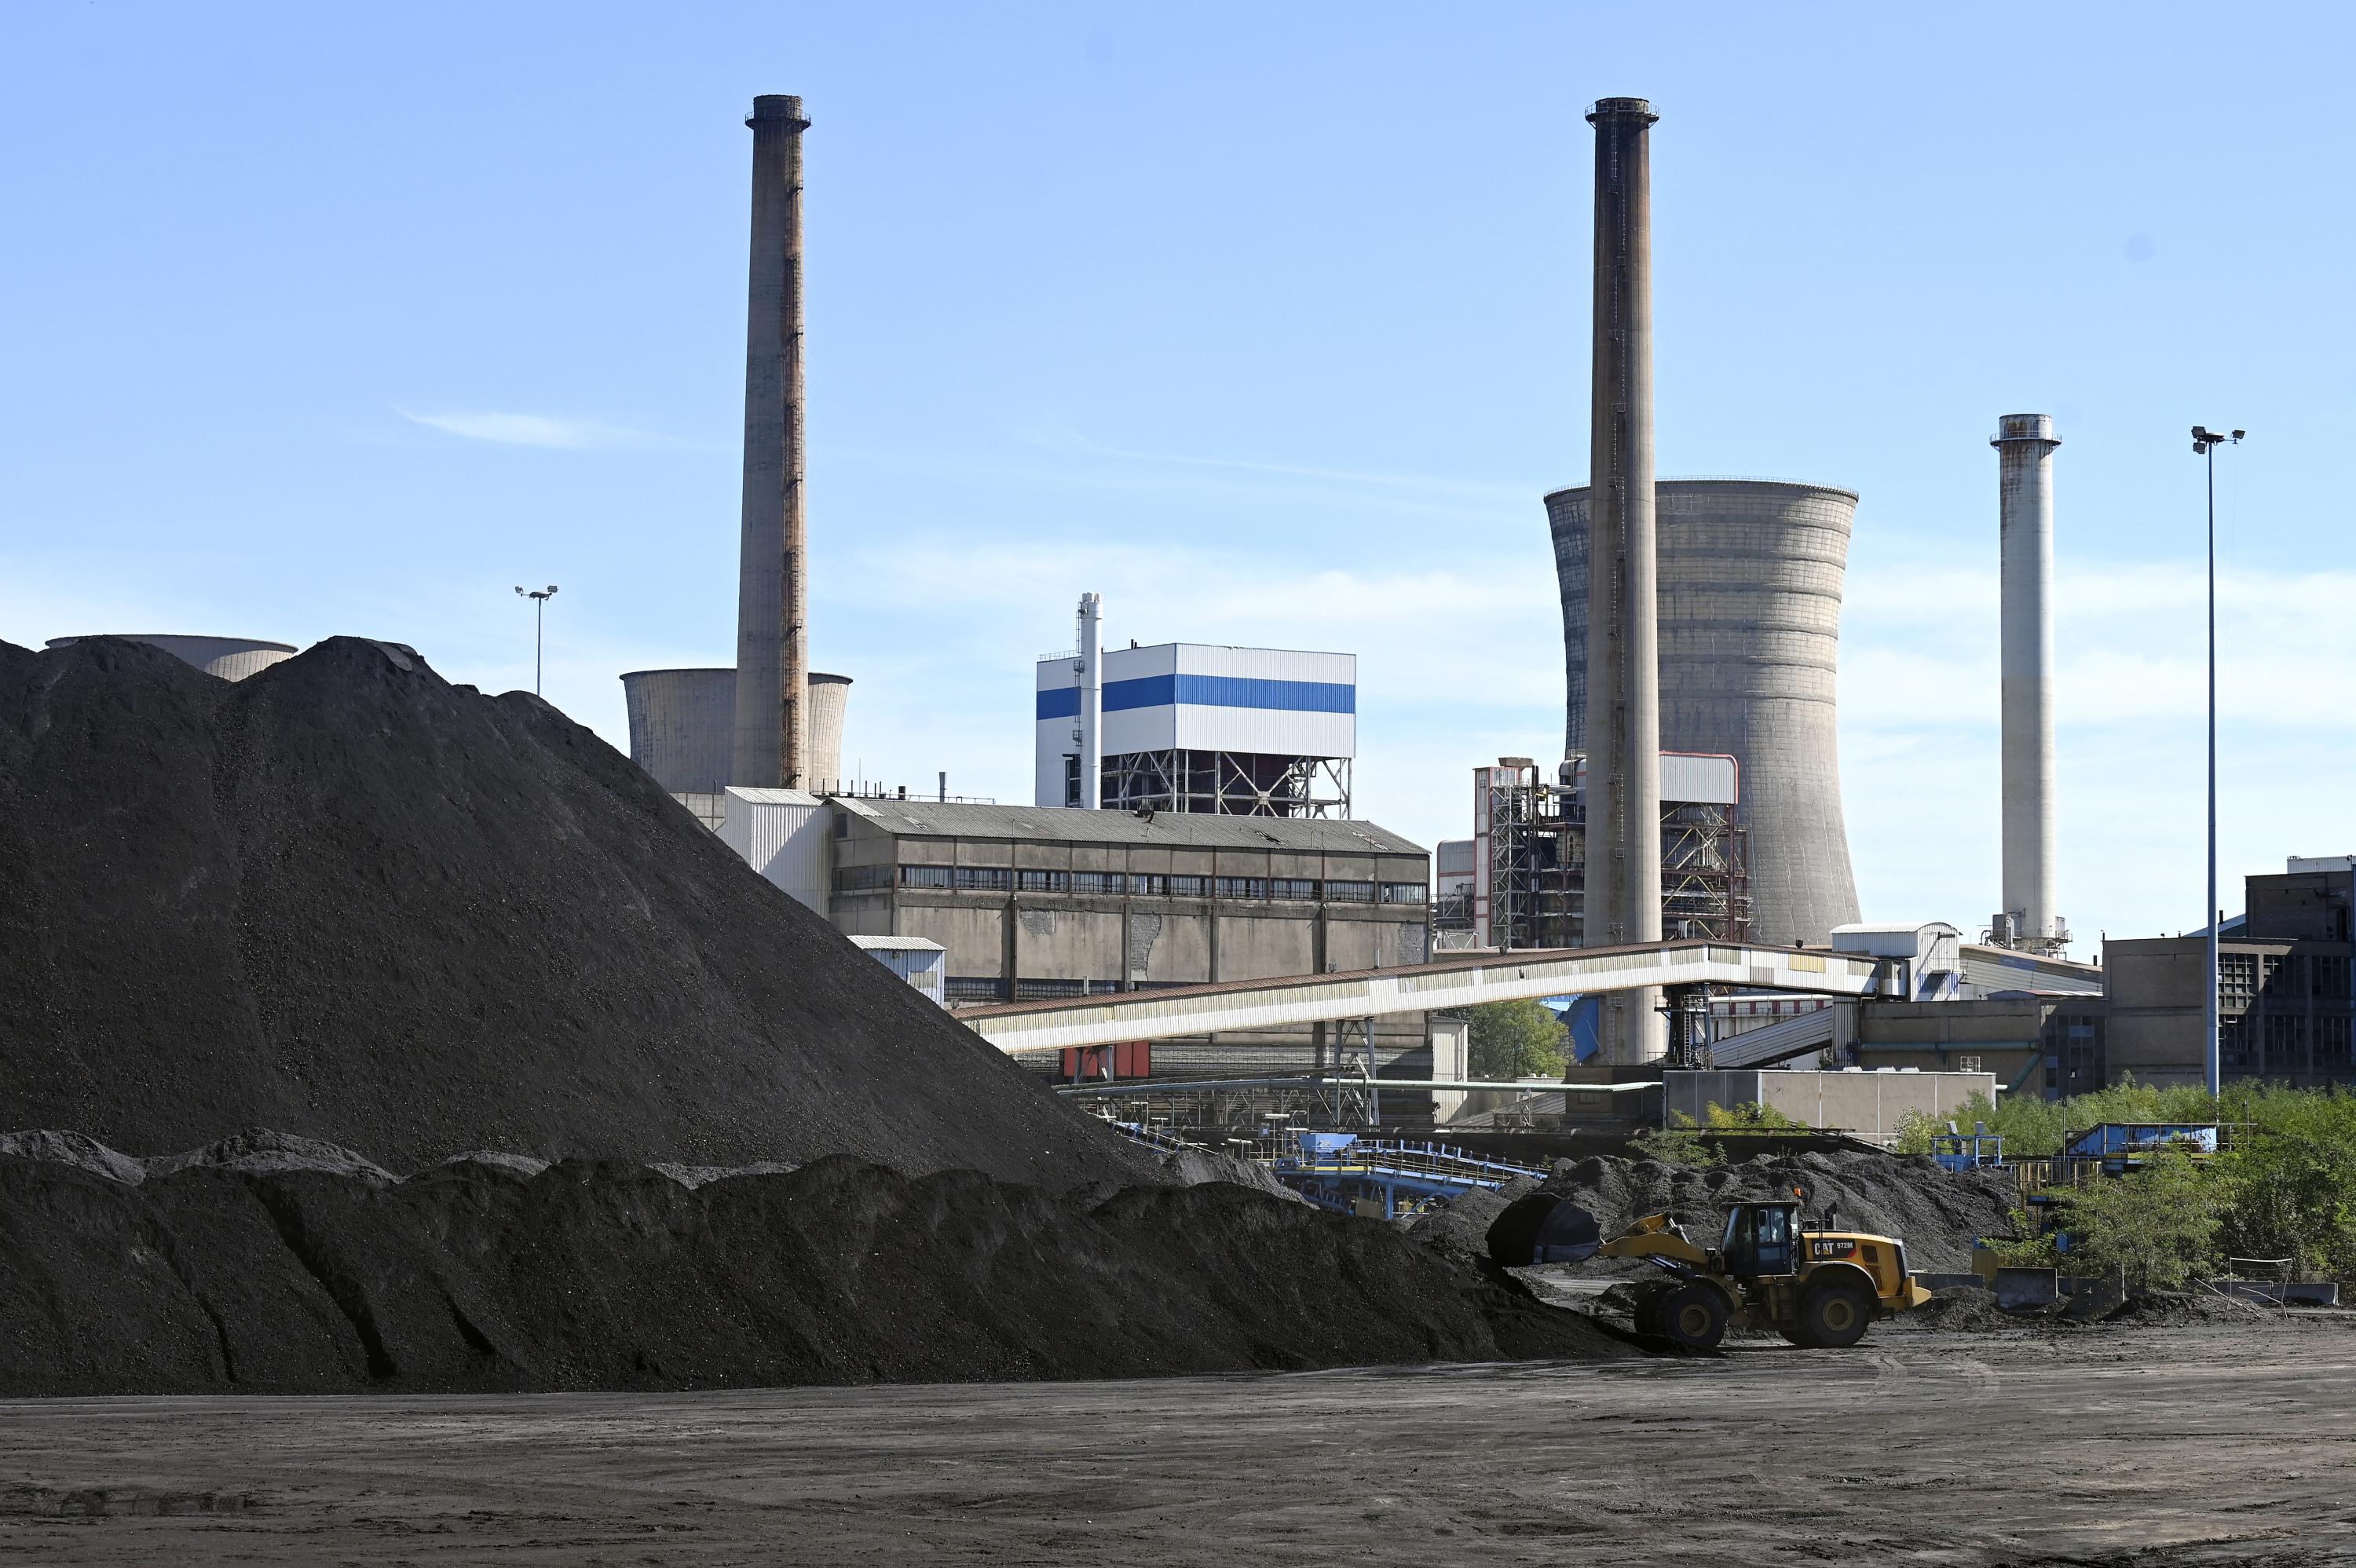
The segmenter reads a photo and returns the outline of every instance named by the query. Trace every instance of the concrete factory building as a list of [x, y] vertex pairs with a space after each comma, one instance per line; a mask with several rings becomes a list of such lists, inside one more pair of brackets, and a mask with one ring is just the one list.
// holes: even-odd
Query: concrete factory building
[[[1836, 677], [1840, 603], [1857, 494], [1837, 487], [1776, 481], [1688, 479], [1655, 483], [1660, 749], [1732, 756], [1740, 767], [1751, 933], [1760, 941], [1826, 943], [1835, 926], [1856, 923], [1858, 908], [1840, 796], [1837, 736]], [[1588, 752], [1589, 490], [1580, 485], [1547, 496], [1564, 618], [1568, 687], [1567, 752], [1575, 756]]]
[[[1285, 817], [1348, 817], [1351, 808], [1351, 767], [1355, 756], [1356, 660], [1355, 655], [1173, 643], [1104, 650], [1100, 683], [1088, 681], [1090, 619], [1083, 613], [1083, 648], [1038, 660], [1036, 669], [1034, 802], [1041, 806], [1099, 805], [1113, 810]], [[1101, 781], [1097, 800], [1087, 800], [1088, 762], [1098, 760]], [[1091, 745], [1090, 696], [1100, 704]]]
[[[729, 787], [721, 837], [759, 872], [856, 939], [922, 940], [944, 950], [942, 996], [950, 1004], [1076, 997], [1422, 963], [1429, 955], [1430, 858], [1423, 848], [1368, 823], [1186, 813], [1155, 815], [878, 798], [820, 798], [798, 791]], [[1155, 1074], [1313, 1067], [1328, 1040], [1323, 1025], [1283, 1031], [1154, 1043]], [[1413, 1062], [1428, 1047], [1423, 1015], [1408, 1013], [1378, 1020], [1373, 1044], [1384, 1063]]]
[[[2356, 945], [2351, 944], [2351, 912], [2356, 912], [2356, 856], [2290, 859], [2285, 873], [2245, 878], [2246, 914], [2219, 931], [2219, 1067], [2223, 1079], [2257, 1078], [2298, 1085], [2356, 1084]], [[2104, 1056], [2107, 1073], [2160, 1084], [2205, 1083], [2207, 935], [2195, 933], [2175, 937], [2106, 941], [2103, 970], [2106, 992]]]
[[[109, 634], [125, 640], [153, 645], [216, 677], [234, 682], [245, 679], [296, 653], [293, 645], [253, 639], [177, 635]], [[46, 647], [61, 647], [85, 639], [70, 636], [48, 639]]]
[[923, 936], [948, 950], [948, 996], [952, 1002], [1027, 999], [1422, 963], [1427, 955], [1428, 852], [1371, 824], [1174, 814], [1161, 816], [873, 799], [833, 800], [830, 913], [838, 926], [853, 934]]

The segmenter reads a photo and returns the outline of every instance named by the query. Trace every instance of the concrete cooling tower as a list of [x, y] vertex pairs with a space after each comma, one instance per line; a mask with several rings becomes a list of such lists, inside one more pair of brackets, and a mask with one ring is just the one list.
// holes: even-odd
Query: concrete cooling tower
[[670, 793], [718, 794], [729, 784], [734, 731], [735, 672], [732, 667], [646, 670], [623, 674], [632, 761]]
[[[1826, 944], [1833, 927], [1859, 918], [1841, 801], [1837, 743], [1836, 671], [1841, 596], [1857, 495], [1836, 487], [1762, 480], [1663, 480], [1655, 484], [1660, 747], [1666, 752], [1732, 754], [1740, 765], [1740, 819], [1746, 830], [1752, 937], [1762, 942]], [[1563, 608], [1568, 679], [1567, 752], [1586, 752], [1587, 701], [1589, 491], [1582, 485], [1547, 496]]]
[[[736, 672], [733, 667], [694, 667], [637, 671], [623, 674], [632, 760], [671, 794], [718, 794], [732, 782]], [[851, 677], [813, 671], [809, 677], [810, 781], [819, 789], [839, 788], [842, 731]]]
[[[128, 640], [151, 645], [209, 674], [229, 681], [241, 681], [290, 656], [296, 651], [293, 645], [278, 642], [244, 638], [169, 635], [115, 634]], [[63, 646], [81, 639], [75, 637], [48, 638], [46, 646]]]

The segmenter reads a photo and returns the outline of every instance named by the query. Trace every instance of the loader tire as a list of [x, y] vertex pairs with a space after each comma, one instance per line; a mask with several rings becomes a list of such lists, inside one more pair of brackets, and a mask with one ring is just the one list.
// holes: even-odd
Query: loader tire
[[1714, 1351], [1722, 1340], [1730, 1317], [1726, 1297], [1715, 1287], [1700, 1281], [1691, 1281], [1665, 1293], [1655, 1308], [1656, 1332], [1686, 1350]]
[[1637, 1334], [1653, 1339], [1668, 1339], [1669, 1335], [1665, 1320], [1665, 1308], [1669, 1298], [1679, 1288], [1673, 1281], [1654, 1281], [1639, 1287], [1630, 1309], [1631, 1326]]
[[1863, 1338], [1871, 1321], [1872, 1307], [1863, 1290], [1845, 1284], [1826, 1284], [1810, 1292], [1803, 1302], [1798, 1334], [1799, 1342], [1816, 1349], [1845, 1349], [1855, 1345]]

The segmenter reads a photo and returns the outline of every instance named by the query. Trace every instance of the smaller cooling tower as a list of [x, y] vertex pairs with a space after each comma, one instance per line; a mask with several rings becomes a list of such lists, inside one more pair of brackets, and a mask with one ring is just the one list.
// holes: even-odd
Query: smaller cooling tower
[[717, 794], [728, 786], [734, 727], [735, 671], [729, 667], [646, 670], [623, 674], [632, 760], [670, 794]]
[[[735, 671], [728, 667], [637, 671], [623, 675], [632, 760], [670, 794], [717, 794], [729, 786], [734, 729]], [[833, 789], [840, 776], [842, 726], [851, 677], [812, 672], [809, 688], [811, 741], [818, 789]]]
[[844, 719], [851, 677], [812, 671], [808, 677], [808, 730], [809, 753], [805, 787], [815, 792], [840, 789], [843, 775], [841, 763]]
[[[150, 645], [171, 654], [208, 674], [228, 681], [241, 681], [296, 653], [294, 646], [278, 642], [241, 638], [167, 635], [112, 634], [126, 640]], [[48, 639], [47, 646], [64, 646], [83, 639], [70, 636]]]

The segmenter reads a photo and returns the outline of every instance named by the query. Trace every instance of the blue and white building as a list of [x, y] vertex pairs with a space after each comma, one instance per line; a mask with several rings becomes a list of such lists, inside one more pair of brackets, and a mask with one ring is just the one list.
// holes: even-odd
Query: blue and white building
[[[1083, 602], [1080, 651], [1040, 659], [1036, 673], [1035, 803], [1040, 805], [1302, 817], [1348, 817], [1355, 742], [1355, 656], [1344, 654], [1174, 643], [1103, 650], [1096, 671], [1094, 604]], [[1087, 799], [1090, 775], [1099, 776], [1098, 799]]]

